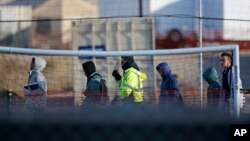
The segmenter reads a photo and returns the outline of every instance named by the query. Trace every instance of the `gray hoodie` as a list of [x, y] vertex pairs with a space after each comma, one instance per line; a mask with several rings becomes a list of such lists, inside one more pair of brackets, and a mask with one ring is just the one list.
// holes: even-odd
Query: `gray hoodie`
[[38, 84], [38, 88], [34, 90], [24, 90], [24, 92], [26, 95], [26, 101], [25, 103], [29, 109], [34, 110], [43, 110], [46, 108], [47, 104], [47, 83], [45, 78], [42, 72], [46, 65], [46, 61], [42, 58], [38, 57], [34, 57], [35, 59], [35, 64], [34, 68], [30, 71], [27, 85], [33, 84], [36, 83]]

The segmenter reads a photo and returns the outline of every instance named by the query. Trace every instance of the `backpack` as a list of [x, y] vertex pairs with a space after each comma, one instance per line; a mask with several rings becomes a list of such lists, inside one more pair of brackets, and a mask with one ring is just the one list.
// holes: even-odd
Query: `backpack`
[[92, 76], [89, 78], [87, 79], [91, 80], [93, 76], [94, 77], [96, 75], [100, 77], [100, 81], [99, 82], [101, 86], [99, 90], [99, 91], [101, 95], [101, 97], [103, 97], [107, 96], [108, 89], [107, 86], [106, 80], [104, 79], [103, 78], [99, 73], [96, 73], [96, 74]]
[[100, 91], [101, 97], [100, 101], [100, 105], [106, 105], [108, 102], [108, 89], [107, 84], [105, 79], [101, 78], [100, 80], [101, 86]]
[[100, 80], [101, 86], [100, 90], [102, 97], [105, 96], [107, 96], [108, 91], [107, 84], [105, 79], [101, 78]]

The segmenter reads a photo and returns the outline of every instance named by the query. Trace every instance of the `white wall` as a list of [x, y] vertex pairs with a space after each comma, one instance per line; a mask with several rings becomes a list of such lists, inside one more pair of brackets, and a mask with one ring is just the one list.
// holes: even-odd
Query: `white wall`
[[[31, 26], [31, 22], [1, 22], [0, 25], [0, 40], [1, 40], [7, 37], [11, 36], [12, 40], [11, 43], [12, 41], [11, 45], [16, 46], [21, 46], [19, 47], [26, 46], [24, 47], [28, 46], [28, 44], [30, 36], [29, 29]], [[31, 20], [32, 16], [31, 7], [27, 6], [0, 6], [0, 20], [3, 21], [10, 21], [27, 20]], [[25, 32], [23, 31], [28, 30]]]
[[[196, 15], [197, 13], [196, 9], [197, 5], [197, 4], [194, 2], [198, 0], [143, 0], [143, 15], [145, 16], [156, 15], [161, 15], [161, 17], [157, 17], [156, 20], [156, 32], [159, 33], [164, 34], [168, 31], [174, 28], [177, 28], [183, 30], [194, 30], [197, 26], [196, 21], [192, 19], [184, 18], [167, 18], [163, 16], [176, 14], [183, 15]], [[139, 16], [139, 0], [100, 0], [99, 3], [100, 17], [109, 17], [130, 16]]]
[[[217, 37], [220, 36], [226, 39], [239, 40], [237, 39], [246, 40], [250, 40], [250, 34], [248, 34], [250, 30], [250, 26], [249, 22], [238, 21], [220, 20], [221, 19], [250, 19], [250, 0], [202, 0], [202, 9], [203, 17], [214, 18], [213, 20], [203, 20], [204, 37], [209, 36]], [[184, 31], [198, 31], [198, 20], [193, 18], [177, 18], [179, 16], [199, 16], [199, 0], [143, 0], [143, 10], [144, 16], [155, 15], [156, 19], [156, 23], [155, 28], [156, 32], [163, 35], [170, 30], [174, 28]], [[100, 14], [101, 17], [126, 16], [138, 16], [139, 14], [138, 3], [139, 5], [139, 0], [99, 0]], [[167, 17], [172, 15], [177, 17]]]
[[[225, 5], [223, 9], [224, 17], [224, 18], [229, 19], [250, 20], [250, 1], [248, 0], [237, 0], [239, 1], [233, 0], [224, 0]], [[225, 39], [244, 40], [250, 40], [250, 22], [238, 21], [224, 21], [224, 33], [223, 31], [224, 37]]]

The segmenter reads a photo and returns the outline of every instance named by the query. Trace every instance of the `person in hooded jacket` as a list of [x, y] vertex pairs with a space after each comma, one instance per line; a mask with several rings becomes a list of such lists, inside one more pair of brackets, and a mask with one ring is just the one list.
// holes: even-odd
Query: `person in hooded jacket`
[[133, 57], [131, 56], [122, 56], [121, 59], [121, 66], [123, 70], [123, 76], [120, 75], [117, 69], [112, 72], [112, 77], [113, 75], [118, 84], [119, 89], [118, 94], [118, 99], [122, 100], [124, 104], [128, 103], [129, 104], [140, 104], [144, 101], [143, 94], [143, 83], [142, 83], [147, 77], [147, 75], [146, 74], [139, 71], [139, 68], [135, 62]]
[[175, 76], [172, 75], [170, 68], [168, 64], [164, 62], [158, 64], [156, 68], [156, 69], [162, 78], [160, 95], [159, 98], [159, 105], [162, 106], [173, 107], [177, 107], [182, 108], [184, 105], [182, 97], [180, 93], [179, 86], [179, 84]]
[[92, 107], [99, 106], [103, 106], [107, 104], [108, 100], [107, 90], [107, 86], [106, 82], [100, 74], [96, 72], [96, 68], [93, 62], [92, 61], [89, 61], [84, 63], [83, 62], [82, 66], [87, 79], [86, 89], [84, 93], [85, 97], [84, 101], [83, 102], [83, 108], [87, 106], [89, 107], [92, 106]]
[[203, 77], [209, 85], [209, 87], [207, 89], [207, 99], [208, 109], [210, 109], [215, 110], [219, 108], [218, 105], [219, 105], [219, 101], [222, 97], [221, 96], [220, 88], [221, 90], [221, 85], [219, 81], [218, 74], [215, 68], [211, 67], [210, 67], [206, 69], [203, 74]]
[[37, 57], [33, 57], [31, 62], [29, 75], [27, 84], [24, 88], [24, 91], [26, 99], [25, 103], [28, 109], [33, 112], [42, 111], [46, 110], [47, 104], [47, 83], [45, 78], [42, 72], [46, 66], [46, 62], [43, 58]]

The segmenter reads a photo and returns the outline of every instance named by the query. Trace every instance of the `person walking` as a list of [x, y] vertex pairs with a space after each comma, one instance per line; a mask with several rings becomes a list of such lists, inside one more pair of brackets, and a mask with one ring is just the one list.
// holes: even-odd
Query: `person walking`
[[170, 68], [168, 64], [164, 62], [158, 64], [156, 68], [156, 69], [162, 78], [160, 95], [159, 98], [159, 105], [162, 106], [166, 106], [171, 108], [175, 108], [177, 107], [182, 108], [184, 107], [184, 103], [179, 89], [179, 85], [178, 81], [175, 76], [172, 75]]
[[106, 79], [103, 79], [102, 75], [96, 72], [96, 68], [94, 63], [91, 61], [89, 61], [84, 63], [83, 62], [82, 67], [84, 72], [87, 78], [87, 82], [85, 91], [84, 92], [85, 98], [83, 102], [82, 107], [86, 108], [88, 107], [105, 106], [108, 102], [108, 93], [107, 95], [108, 89], [107, 84], [105, 80]]
[[26, 100], [25, 99], [25, 104], [29, 111], [36, 112], [38, 112], [45, 111], [47, 107], [47, 83], [45, 77], [42, 73], [42, 72], [46, 66], [46, 60], [40, 57], [33, 57], [30, 66], [30, 70], [29, 74], [28, 81], [27, 85], [23, 88]]
[[123, 76], [120, 75], [118, 71], [119, 70], [113, 70], [112, 75], [115, 79], [118, 84], [119, 89], [118, 94], [118, 96], [114, 99], [120, 99], [125, 105], [130, 104], [139, 104], [143, 103], [144, 99], [143, 94], [144, 94], [143, 89], [143, 82], [147, 77], [148, 76], [144, 73], [139, 71], [139, 68], [136, 63], [133, 56], [122, 56], [121, 59], [121, 66], [123, 70]]

